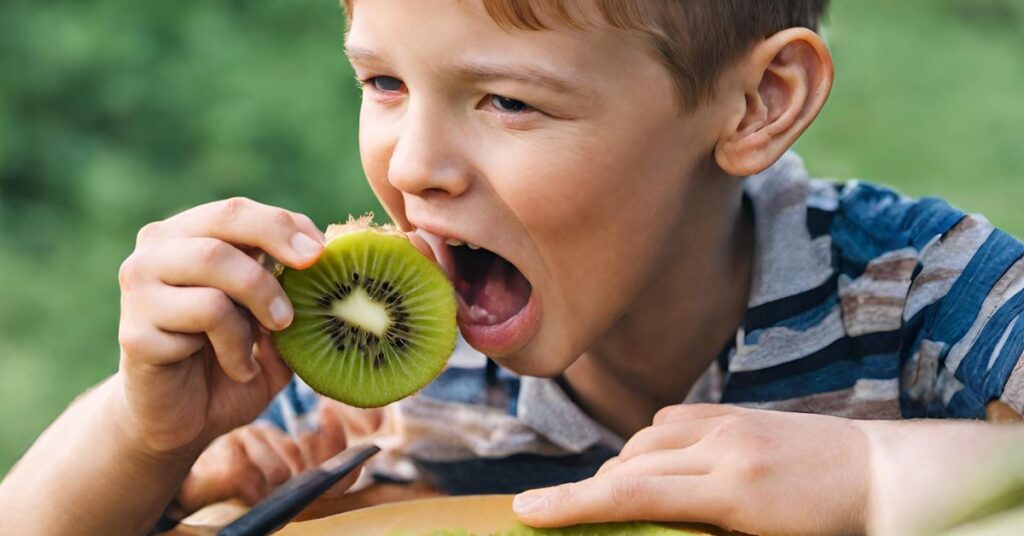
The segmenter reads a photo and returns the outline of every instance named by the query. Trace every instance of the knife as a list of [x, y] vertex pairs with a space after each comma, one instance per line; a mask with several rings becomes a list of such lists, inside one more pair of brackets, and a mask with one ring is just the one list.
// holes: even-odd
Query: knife
[[270, 494], [247, 513], [219, 531], [217, 536], [261, 536], [272, 532], [282, 527], [333, 485], [347, 475], [380, 450], [375, 444], [347, 448], [321, 464], [317, 467], [293, 477]]

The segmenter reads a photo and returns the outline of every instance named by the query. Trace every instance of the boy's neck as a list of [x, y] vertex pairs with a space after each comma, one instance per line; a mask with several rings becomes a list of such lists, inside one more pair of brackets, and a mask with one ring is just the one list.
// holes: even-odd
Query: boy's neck
[[[565, 375], [586, 411], [601, 424], [625, 438], [650, 424], [655, 413], [663, 407], [681, 403], [691, 388], [735, 335], [747, 309], [754, 250], [753, 215], [742, 201], [740, 181], [723, 177], [714, 179], [723, 189], [712, 196], [720, 201], [690, 206], [679, 229], [687, 229], [664, 259], [662, 267], [624, 316], [591, 348], [567, 369]], [[693, 252], [707, 252], [704, 256]]]

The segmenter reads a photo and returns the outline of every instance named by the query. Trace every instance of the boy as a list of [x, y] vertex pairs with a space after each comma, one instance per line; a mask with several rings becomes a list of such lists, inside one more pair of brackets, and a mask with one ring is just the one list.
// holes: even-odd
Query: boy
[[[922, 417], [982, 418], [989, 401], [1001, 400], [1020, 413], [1024, 399], [1024, 373], [1014, 369], [1024, 349], [1022, 245], [981, 220], [933, 199], [915, 202], [873, 186], [812, 181], [788, 149], [816, 117], [832, 86], [832, 66], [827, 47], [813, 31], [825, 9], [826, 0], [573, 2], [496, 0], [346, 1], [351, 24], [345, 48], [365, 89], [361, 118], [360, 151], [369, 182], [395, 223], [425, 240], [460, 292], [459, 326], [466, 341], [493, 362], [463, 348], [437, 383], [396, 406], [418, 476], [451, 493], [537, 490], [518, 495], [514, 508], [523, 521], [538, 526], [630, 519], [701, 521], [751, 533], [900, 533], [939, 487], [1018, 430], [981, 424], [853, 420]], [[279, 247], [291, 240], [294, 218], [247, 201], [234, 200], [186, 212], [145, 231], [127, 265], [138, 279], [164, 282], [145, 291], [126, 288], [122, 332], [152, 334], [129, 339], [124, 352], [193, 353], [200, 344], [179, 334], [206, 332], [218, 361], [245, 362], [253, 317], [266, 329], [280, 329], [292, 315], [277, 284], [260, 274], [241, 246]], [[296, 445], [262, 438], [258, 424], [228, 435], [199, 459], [178, 500], [196, 504], [238, 474], [215, 474], [227, 452], [243, 452], [265, 481], [279, 480]], [[313, 415], [317, 400], [294, 382], [267, 415]], [[340, 411], [320, 402], [321, 426], [338, 428]], [[254, 365], [232, 377], [260, 377]], [[372, 412], [356, 419], [381, 422]]]
[[[467, 342], [494, 361], [461, 350], [438, 382], [397, 406], [406, 434], [405, 452], [422, 478], [448, 493], [512, 492], [583, 480], [579, 483], [519, 496], [515, 506], [524, 521], [540, 526], [618, 519], [699, 520], [753, 533], [858, 532], [895, 522], [891, 513], [928, 502], [893, 496], [887, 478], [911, 490], [915, 471], [902, 458], [960, 448], [964, 436], [983, 449], [1005, 431], [970, 424], [928, 425], [847, 420], [922, 417], [984, 417], [986, 403], [1001, 397], [1020, 412], [1023, 376], [1010, 374], [1024, 350], [1024, 323], [1017, 325], [1024, 282], [1020, 243], [937, 200], [914, 202], [873, 186], [810, 181], [796, 156], [784, 154], [819, 112], [832, 85], [832, 67], [826, 46], [812, 30], [825, 10], [824, 1], [748, 2], [696, 1], [657, 2], [375, 1], [347, 2], [351, 25], [345, 47], [364, 89], [360, 137], [362, 158], [370, 184], [396, 224], [424, 236], [461, 295], [460, 329]], [[308, 412], [304, 386], [293, 384], [271, 413]], [[732, 406], [678, 405], [683, 399], [842, 417], [756, 411]]]

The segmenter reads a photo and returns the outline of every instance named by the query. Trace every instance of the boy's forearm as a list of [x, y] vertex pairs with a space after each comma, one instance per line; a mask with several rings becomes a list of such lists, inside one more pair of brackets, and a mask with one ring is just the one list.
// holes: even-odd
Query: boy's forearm
[[944, 515], [948, 505], [964, 497], [957, 497], [958, 491], [963, 492], [962, 483], [982, 469], [992, 454], [1012, 443], [1024, 439], [1024, 425], [998, 425], [972, 421], [857, 421], [869, 438], [870, 452], [871, 487], [867, 518], [869, 535], [909, 535]]
[[115, 376], [79, 398], [44, 432], [0, 484], [0, 534], [145, 534], [174, 495], [198, 453], [182, 453], [171, 456], [159, 456], [132, 445], [119, 428], [117, 400], [117, 380]]

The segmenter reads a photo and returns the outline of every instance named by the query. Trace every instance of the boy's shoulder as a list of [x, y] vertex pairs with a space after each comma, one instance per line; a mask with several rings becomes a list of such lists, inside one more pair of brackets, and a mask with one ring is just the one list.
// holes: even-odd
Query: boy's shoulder
[[790, 153], [764, 173], [747, 179], [745, 194], [754, 214], [757, 241], [749, 309], [736, 345], [723, 358], [726, 375], [722, 400], [780, 409], [812, 411], [858, 417], [983, 416], [986, 401], [1000, 397], [1017, 397], [1019, 379], [1009, 377], [1024, 348], [1024, 341], [1017, 341], [1020, 289], [1024, 281], [1024, 245], [979, 216], [967, 215], [938, 198], [912, 199], [880, 186], [854, 181], [841, 183], [810, 178], [798, 156]]

